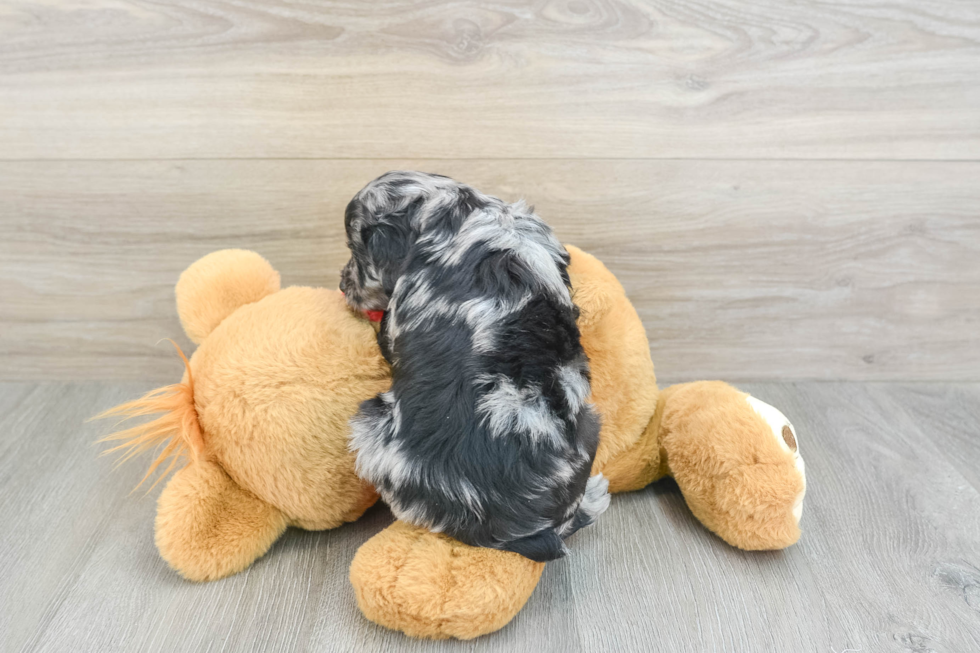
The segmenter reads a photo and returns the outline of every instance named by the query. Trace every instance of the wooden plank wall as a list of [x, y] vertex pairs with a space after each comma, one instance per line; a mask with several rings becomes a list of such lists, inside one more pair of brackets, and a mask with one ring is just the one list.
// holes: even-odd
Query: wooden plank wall
[[200, 0], [23, 0], [0, 3], [0, 379], [174, 379], [180, 368], [160, 339], [179, 335], [171, 289], [180, 271], [200, 255], [222, 247], [248, 247], [267, 255], [289, 284], [335, 284], [343, 260], [342, 207], [358, 187], [385, 170], [404, 167], [447, 173], [507, 199], [527, 198], [566, 240], [594, 252], [620, 277], [644, 318], [660, 376], [675, 378], [980, 380], [980, 6], [972, 0], [856, 0], [852, 2], [561, 0], [557, 1], [316, 3]]

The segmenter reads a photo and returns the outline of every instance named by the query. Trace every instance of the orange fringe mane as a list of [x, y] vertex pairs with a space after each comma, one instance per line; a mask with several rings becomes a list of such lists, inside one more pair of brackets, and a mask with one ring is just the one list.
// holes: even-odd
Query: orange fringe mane
[[196, 462], [205, 447], [194, 402], [194, 382], [188, 359], [174, 341], [170, 340], [183, 361], [187, 374], [187, 381], [159, 388], [148, 393], [139, 399], [121, 404], [98, 415], [91, 419], [122, 417], [117, 426], [129, 419], [162, 413], [159, 417], [147, 422], [115, 432], [99, 440], [98, 443], [121, 442], [101, 454], [106, 455], [119, 451], [123, 453], [118, 462], [117, 466], [155, 447], [162, 449], [134, 490], [138, 489], [159, 467], [168, 458], [172, 458], [170, 464], [146, 492], [150, 491], [171, 472], [179, 459], [188, 455]]

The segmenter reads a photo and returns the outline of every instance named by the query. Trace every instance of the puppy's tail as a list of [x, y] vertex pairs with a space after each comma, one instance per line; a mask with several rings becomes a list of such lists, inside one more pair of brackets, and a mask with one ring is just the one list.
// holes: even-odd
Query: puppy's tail
[[555, 529], [549, 528], [526, 537], [507, 542], [504, 549], [515, 552], [535, 562], [546, 562], [563, 557], [568, 554], [568, 549]]
[[540, 531], [530, 536], [508, 542], [505, 548], [520, 554], [536, 562], [545, 562], [564, 557], [569, 551], [563, 540], [578, 530], [593, 523], [610, 505], [610, 496], [608, 492], [608, 481], [601, 473], [588, 479], [583, 497], [574, 516], [558, 529], [551, 528]]

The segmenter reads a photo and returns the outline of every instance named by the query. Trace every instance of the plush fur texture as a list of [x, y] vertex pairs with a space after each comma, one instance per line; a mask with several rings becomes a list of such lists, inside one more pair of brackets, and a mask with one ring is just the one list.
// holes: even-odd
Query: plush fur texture
[[341, 294], [335, 290], [293, 287], [269, 293], [278, 276], [264, 259], [252, 252], [226, 250], [208, 255], [182, 273], [178, 287], [181, 322], [204, 339], [191, 357], [182, 383], [158, 390], [109, 414], [136, 416], [162, 411], [158, 419], [123, 431], [115, 437], [139, 451], [159, 443], [165, 454], [186, 452], [187, 466], [172, 477], [158, 501], [157, 542], [163, 557], [184, 576], [196, 580], [213, 579], [240, 570], [262, 555], [288, 524], [310, 529], [332, 528], [357, 518], [378, 499], [372, 486], [358, 478], [348, 446], [348, 421], [360, 403], [390, 385], [390, 369], [380, 354], [371, 325], [350, 313]]
[[350, 576], [359, 604], [367, 617], [378, 623], [389, 624], [394, 620], [400, 630], [412, 636], [439, 639], [449, 638], [468, 639], [499, 629], [511, 620], [523, 606], [533, 591], [545, 566], [514, 553], [464, 545], [458, 540], [398, 521], [362, 546], [351, 565]]
[[119, 431], [101, 439], [99, 443], [116, 442], [120, 443], [104, 451], [102, 455], [109, 455], [122, 450], [119, 464], [155, 447], [159, 452], [137, 487], [142, 485], [167, 459], [172, 460], [157, 481], [169, 474], [180, 459], [188, 455], [196, 462], [200, 459], [204, 445], [197, 413], [194, 403], [194, 383], [189, 361], [177, 345], [171, 341], [185, 365], [185, 379], [180, 383], [153, 390], [139, 399], [122, 404], [97, 415], [94, 419], [114, 418], [119, 417], [121, 421], [157, 414], [156, 418]]
[[257, 301], [280, 290], [280, 276], [264, 258], [252, 251], [232, 249], [217, 251], [201, 259], [183, 273], [178, 280], [175, 291], [178, 313], [185, 332], [192, 342], [199, 344], [229, 315], [239, 307]]
[[635, 476], [652, 480], [651, 474], [638, 471], [657, 467], [660, 461], [647, 459], [650, 449], [640, 457], [625, 452], [634, 452], [638, 439], [643, 437], [657, 406], [658, 390], [646, 332], [639, 317], [618, 280], [599, 260], [575, 247], [568, 245], [567, 249], [572, 257], [569, 272], [574, 291], [573, 297], [581, 312], [578, 322], [582, 337], [582, 343], [590, 360], [592, 395], [591, 399], [602, 416], [603, 424], [600, 441], [592, 473], [602, 472], [609, 481], [611, 492], [619, 492], [646, 486]]
[[567, 271], [568, 255], [546, 224], [522, 203], [508, 204], [443, 176], [414, 172], [390, 172], [373, 181], [355, 196], [346, 211], [346, 228], [352, 255], [342, 274], [342, 288], [350, 305], [358, 311], [385, 310], [378, 341], [393, 371], [392, 389], [363, 404], [352, 424], [352, 446], [357, 452], [357, 471], [373, 484], [398, 518], [473, 545], [513, 551], [541, 563], [567, 554], [563, 539], [592, 522], [608, 505], [607, 482], [599, 475], [589, 478], [599, 439], [599, 419], [590, 403], [589, 364], [580, 341]]
[[[264, 553], [288, 525], [325, 529], [356, 518], [377, 499], [371, 487], [357, 477], [348, 447], [348, 421], [362, 401], [387, 389], [391, 374], [379, 351], [371, 324], [351, 314], [339, 292], [292, 287], [270, 294], [248, 287], [231, 289], [240, 297], [263, 297], [233, 309], [210, 312], [197, 305], [192, 315], [207, 316], [204, 340], [191, 357], [183, 382], [148, 399], [136, 411], [162, 410], [164, 420], [127, 436], [137, 438], [151, 432], [154, 443], [184, 442], [186, 465], [173, 475], [157, 502], [156, 537], [161, 556], [178, 572], [193, 580], [210, 580], [240, 571]], [[603, 414], [603, 426], [594, 471], [603, 473], [616, 491], [636, 490], [663, 476], [672, 474], [695, 515], [728, 543], [746, 549], [779, 549], [793, 544], [800, 535], [795, 513], [806, 486], [798, 450], [801, 434], [767, 422], [740, 391], [719, 382], [700, 382], [658, 390], [643, 327], [615, 277], [594, 257], [569, 246], [571, 277], [584, 348], [592, 359], [592, 401]], [[517, 614], [537, 584], [543, 565], [511, 552], [471, 547], [441, 535], [397, 521], [362, 546], [351, 564], [351, 579], [360, 608], [370, 620], [418, 637], [467, 639], [497, 630]], [[181, 279], [193, 279], [198, 270], [219, 276], [214, 292], [221, 295], [236, 278], [246, 285], [270, 277], [253, 269], [268, 265], [256, 254], [219, 252], [191, 266]], [[185, 418], [198, 416], [200, 450], [185, 439]], [[202, 282], [199, 298], [207, 306], [228, 307], [224, 298], [207, 293]], [[181, 312], [185, 325], [197, 321]]]
[[746, 401], [747, 395], [722, 382], [699, 382], [674, 386], [665, 390], [658, 440], [668, 459], [667, 471], [677, 482], [689, 507], [702, 523], [731, 544], [746, 550], [782, 549], [795, 543], [800, 536], [798, 521], [792, 509], [805, 490], [805, 478], [795, 462], [793, 453], [784, 448], [767, 423]]
[[290, 521], [282, 512], [236, 484], [219, 464], [205, 459], [181, 468], [173, 477], [159, 498], [155, 529], [155, 541], [161, 556], [185, 578], [196, 581], [215, 580], [243, 570], [264, 554], [286, 529]]

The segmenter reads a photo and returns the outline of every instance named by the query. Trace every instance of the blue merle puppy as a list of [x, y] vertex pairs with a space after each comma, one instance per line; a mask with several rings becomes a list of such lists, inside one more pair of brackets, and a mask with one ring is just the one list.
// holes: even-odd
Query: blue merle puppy
[[606, 479], [589, 475], [598, 444], [600, 421], [591, 405], [589, 368], [576, 323], [578, 311], [571, 298], [567, 253], [547, 225], [522, 202], [509, 204], [441, 175], [398, 171], [385, 174], [363, 188], [346, 207], [345, 225], [352, 257], [342, 271], [341, 288], [353, 310], [385, 311], [377, 339], [394, 375], [391, 390], [363, 403], [351, 424], [358, 473], [374, 485], [399, 519], [449, 535], [470, 545], [514, 551], [535, 561], [551, 561], [568, 553], [562, 538], [593, 522], [609, 505]]

